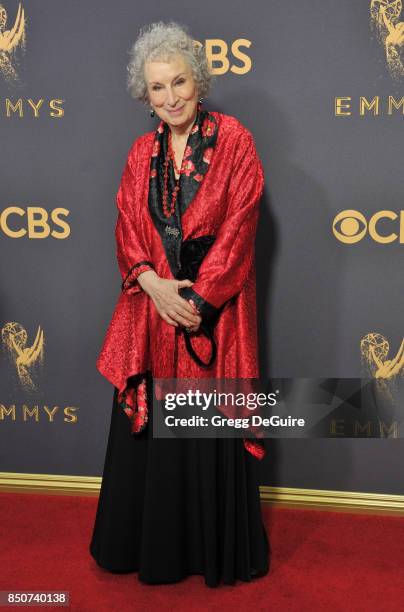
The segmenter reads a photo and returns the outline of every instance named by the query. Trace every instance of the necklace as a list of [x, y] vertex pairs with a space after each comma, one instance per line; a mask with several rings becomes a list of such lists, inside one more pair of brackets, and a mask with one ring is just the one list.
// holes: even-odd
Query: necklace
[[[167, 218], [171, 217], [174, 212], [176, 203], [177, 195], [180, 187], [179, 182], [180, 176], [184, 173], [185, 169], [184, 159], [182, 160], [182, 164], [180, 169], [178, 170], [172, 145], [171, 131], [170, 129], [168, 137], [168, 153], [164, 161], [164, 181], [163, 204], [163, 210], [164, 214]], [[168, 193], [168, 167], [170, 159], [173, 161], [175, 172], [180, 175], [178, 179], [174, 176], [176, 183], [172, 197], [172, 201], [170, 205], [167, 205]]]

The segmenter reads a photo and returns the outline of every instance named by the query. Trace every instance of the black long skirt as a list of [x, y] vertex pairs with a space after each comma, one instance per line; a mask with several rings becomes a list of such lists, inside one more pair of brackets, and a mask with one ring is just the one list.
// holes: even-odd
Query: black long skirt
[[138, 572], [138, 580], [149, 585], [177, 582], [192, 574], [202, 574], [207, 586], [217, 587], [221, 581], [226, 584], [234, 584], [237, 579], [248, 581], [268, 573], [270, 562], [270, 544], [262, 519], [259, 491], [256, 474], [256, 459], [245, 450], [242, 439], [174, 439], [152, 438], [152, 408], [149, 408], [149, 423], [140, 434], [131, 434], [129, 419], [117, 403], [117, 389], [115, 388], [110, 428], [100, 493], [89, 551], [100, 567], [115, 573]]

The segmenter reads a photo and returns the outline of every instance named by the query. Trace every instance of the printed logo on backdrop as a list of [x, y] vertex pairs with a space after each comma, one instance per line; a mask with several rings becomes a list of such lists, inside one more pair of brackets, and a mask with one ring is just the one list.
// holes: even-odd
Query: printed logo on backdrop
[[362, 364], [366, 366], [368, 372], [373, 378], [393, 381], [397, 377], [404, 376], [404, 338], [402, 339], [401, 344], [394, 356], [390, 355], [390, 346], [388, 341], [381, 333], [369, 333], [361, 339], [360, 346]]
[[[402, 0], [370, 0], [370, 28], [375, 34], [376, 39], [381, 49], [383, 68], [390, 76], [395, 88], [404, 81], [404, 17]], [[335, 96], [334, 101], [334, 116], [347, 118], [356, 115], [363, 117], [392, 116], [399, 117], [404, 115], [404, 96], [395, 92], [395, 95], [382, 96], [378, 95], [368, 96], [359, 96], [357, 101], [350, 96]]]
[[13, 239], [19, 239], [27, 237], [29, 239], [45, 239], [51, 237], [59, 240], [68, 238], [71, 232], [70, 226], [63, 218], [70, 214], [69, 210], [61, 207], [55, 208], [48, 212], [45, 208], [38, 206], [29, 206], [25, 208], [18, 206], [12, 205], [0, 211], [0, 231], [5, 235]]
[[371, 376], [375, 380], [374, 397], [379, 401], [379, 405], [383, 407], [385, 414], [391, 414], [391, 410], [394, 409], [401, 414], [403, 409], [404, 356], [404, 337], [396, 351], [392, 350], [388, 341], [385, 336], [379, 333], [372, 332], [365, 335], [360, 342], [360, 350], [362, 367], [367, 376]]
[[379, 244], [404, 244], [404, 210], [399, 211], [381, 210], [374, 213], [367, 219], [364, 214], [356, 210], [348, 209], [339, 212], [333, 219], [332, 230], [334, 235], [337, 240], [345, 244], [355, 244], [366, 238], [371, 240]]
[[[206, 56], [212, 72], [215, 75], [222, 75], [231, 72], [238, 75], [243, 75], [249, 72], [252, 68], [252, 61], [250, 57], [240, 49], [251, 47], [251, 41], [247, 39], [236, 39], [231, 43], [230, 48], [226, 41], [219, 39], [206, 39], [204, 42]], [[237, 60], [238, 64], [236, 64], [232, 61], [233, 57]], [[202, 46], [200, 42], [195, 40], [195, 44]]]
[[[0, 340], [2, 348], [2, 355], [16, 375], [17, 382], [26, 399], [19, 404], [14, 401], [6, 402], [0, 398], [0, 423], [55, 423], [60, 420], [65, 424], [78, 424], [78, 406], [71, 406], [47, 405], [37, 401], [44, 396], [42, 381], [45, 368], [45, 338], [43, 330], [39, 324], [35, 334], [30, 338], [24, 326], [17, 322], [13, 321], [5, 324], [1, 329]], [[5, 369], [2, 364], [3, 377]]]
[[38, 386], [36, 380], [38, 373], [38, 369], [42, 370], [44, 363], [44, 349], [45, 343], [43, 331], [39, 325], [35, 337], [32, 341], [29, 341], [28, 334], [25, 328], [19, 322], [7, 322], [1, 330], [1, 338], [3, 346], [10, 361], [14, 367], [22, 387], [26, 390], [37, 390]]
[[[11, 10], [7, 10], [4, 4], [0, 2], [0, 83], [4, 83], [14, 88], [23, 86], [18, 71], [20, 56], [26, 52], [26, 40], [27, 20], [24, 7], [19, 2], [17, 12], [13, 15]], [[45, 99], [19, 98], [5, 97], [1, 102], [0, 114], [7, 118], [17, 118], [21, 119], [25, 117], [38, 118], [46, 114], [53, 118], [60, 118], [64, 117], [63, 99], [53, 98], [46, 101]]]
[[2, 3], [0, 6], [0, 73], [5, 81], [14, 84], [19, 81], [17, 69], [18, 62], [17, 55], [18, 51], [25, 53], [26, 37], [26, 22], [24, 9], [19, 2], [17, 13], [13, 21]]
[[376, 32], [377, 38], [383, 50], [387, 68], [393, 80], [397, 81], [404, 80], [404, 20], [402, 0], [371, 0], [370, 7], [370, 17], [371, 29]]

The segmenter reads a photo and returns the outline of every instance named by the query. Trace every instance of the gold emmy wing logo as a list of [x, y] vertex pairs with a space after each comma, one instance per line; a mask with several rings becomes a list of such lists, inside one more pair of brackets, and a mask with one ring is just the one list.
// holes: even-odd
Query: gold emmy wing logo
[[19, 379], [23, 387], [31, 390], [35, 390], [36, 386], [33, 381], [33, 372], [36, 366], [40, 365], [43, 366], [44, 356], [44, 336], [43, 331], [39, 325], [34, 342], [29, 346], [27, 346], [28, 339], [28, 335], [24, 327], [16, 322], [9, 322], [1, 329], [1, 335], [3, 343], [12, 361], [16, 367]]
[[371, 0], [370, 8], [371, 22], [371, 28], [376, 31], [377, 37], [384, 49], [388, 68], [393, 79], [397, 81], [404, 77], [404, 21], [400, 21], [402, 9], [402, 0]]
[[392, 358], [388, 359], [390, 348], [388, 340], [381, 334], [377, 333], [370, 333], [363, 337], [360, 344], [360, 348], [363, 362], [366, 363], [370, 373], [375, 379], [391, 380], [399, 376], [404, 376], [404, 339], [403, 339], [396, 355]]
[[6, 29], [7, 22], [8, 18], [6, 10], [2, 4], [0, 4], [0, 72], [7, 81], [12, 82], [18, 80], [18, 75], [15, 66], [16, 61], [15, 57], [15, 53], [19, 47], [25, 52], [25, 27], [26, 25], [24, 11], [20, 2], [14, 24], [11, 29]]

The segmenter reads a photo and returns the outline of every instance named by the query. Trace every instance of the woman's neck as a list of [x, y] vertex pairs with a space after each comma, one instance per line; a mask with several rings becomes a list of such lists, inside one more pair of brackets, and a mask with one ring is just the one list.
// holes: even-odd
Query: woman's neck
[[188, 139], [189, 134], [193, 127], [197, 114], [197, 109], [196, 109], [193, 117], [189, 123], [185, 126], [169, 126], [171, 133], [173, 141], [181, 142]]

